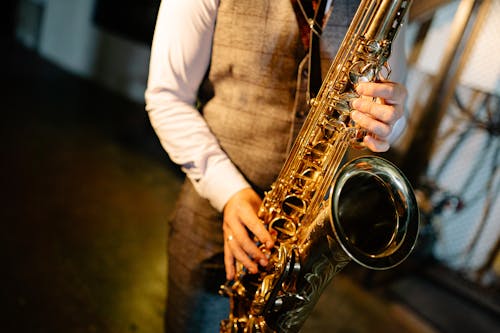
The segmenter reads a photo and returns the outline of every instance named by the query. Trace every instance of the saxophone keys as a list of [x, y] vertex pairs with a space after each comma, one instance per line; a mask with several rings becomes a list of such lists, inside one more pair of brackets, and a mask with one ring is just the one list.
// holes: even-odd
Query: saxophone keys
[[372, 55], [376, 55], [380, 53], [381, 49], [381, 45], [379, 41], [375, 40], [371, 39], [373, 40], [368, 40], [365, 45], [365, 51]]
[[349, 79], [352, 84], [355, 85], [361, 82], [370, 82], [374, 81], [377, 76], [377, 68], [376, 64], [369, 62], [367, 63], [363, 60], [361, 60], [356, 62], [350, 67], [349, 72]]
[[356, 149], [365, 149], [366, 147], [364, 143], [364, 137], [369, 134], [366, 130], [359, 128], [352, 127], [352, 131], [350, 143], [351, 147], [355, 148]]

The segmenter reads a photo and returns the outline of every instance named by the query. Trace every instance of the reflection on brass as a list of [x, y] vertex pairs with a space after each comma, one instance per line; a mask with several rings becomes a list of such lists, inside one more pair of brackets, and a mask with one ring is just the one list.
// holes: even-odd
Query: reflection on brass
[[221, 332], [295, 332], [299, 330], [332, 277], [351, 260], [371, 269], [386, 269], [396, 266], [408, 256], [414, 245], [418, 232], [418, 210], [412, 188], [402, 173], [391, 163], [379, 157], [363, 157], [353, 160], [338, 170], [348, 147], [357, 143], [366, 133], [358, 129], [350, 117], [352, 99], [357, 97], [355, 87], [358, 82], [384, 79], [381, 74], [387, 71], [387, 60], [391, 51], [391, 46], [411, 2], [402, 0], [362, 0], [338, 53], [331, 66], [315, 99], [310, 103], [311, 109], [286, 162], [270, 191], [266, 193], [258, 215], [276, 236], [274, 249], [268, 252], [270, 264], [255, 274], [249, 273], [238, 264], [236, 278], [223, 286], [221, 292], [230, 297], [230, 316], [221, 322]]

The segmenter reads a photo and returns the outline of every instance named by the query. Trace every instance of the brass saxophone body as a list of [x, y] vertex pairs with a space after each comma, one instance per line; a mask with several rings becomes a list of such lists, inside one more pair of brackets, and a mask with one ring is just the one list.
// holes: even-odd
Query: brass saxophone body
[[278, 177], [264, 197], [258, 215], [272, 232], [276, 233], [275, 248], [268, 252], [269, 265], [256, 274], [250, 274], [239, 264], [235, 279], [221, 287], [221, 292], [230, 297], [230, 317], [221, 322], [221, 332], [295, 332], [299, 330], [332, 277], [351, 260], [371, 269], [386, 269], [396, 266], [410, 254], [418, 234], [418, 209], [411, 185], [395, 165], [379, 157], [361, 157], [348, 163], [338, 170], [348, 148], [361, 140], [365, 134], [350, 119], [351, 101], [358, 97], [354, 88], [359, 81], [374, 81], [384, 78], [381, 73], [388, 70], [387, 61], [391, 52], [391, 46], [411, 2], [406, 0], [362, 0], [345, 37], [315, 99], [310, 101], [310, 110], [304, 124]]

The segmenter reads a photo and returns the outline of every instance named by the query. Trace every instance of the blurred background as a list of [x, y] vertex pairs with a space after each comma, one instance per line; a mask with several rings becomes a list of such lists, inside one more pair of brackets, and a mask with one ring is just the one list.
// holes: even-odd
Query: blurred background
[[[143, 96], [147, 80], [150, 44], [160, 0], [8, 0], [3, 2], [2, 52], [3, 68], [0, 183], [2, 199], [0, 244], [2, 248], [1, 298], [3, 303], [1, 332], [163, 332], [162, 320], [166, 295], [166, 237], [169, 216], [183, 176], [162, 149], [147, 119]], [[500, 206], [499, 195], [500, 49], [500, 0], [414, 1], [407, 27], [406, 49], [408, 60], [408, 128], [389, 152], [381, 154], [401, 167], [416, 189], [421, 213], [420, 237], [413, 253], [403, 265], [389, 271], [370, 272], [352, 263], [335, 277], [306, 323], [303, 332], [500, 332]]]

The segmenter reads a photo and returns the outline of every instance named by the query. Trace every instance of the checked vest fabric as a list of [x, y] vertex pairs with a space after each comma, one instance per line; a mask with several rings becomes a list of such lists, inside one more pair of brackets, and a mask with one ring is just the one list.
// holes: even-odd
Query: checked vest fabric
[[[307, 68], [299, 66], [306, 53], [301, 38], [295, 12], [289, 0], [246, 1], [236, 0], [221, 0], [215, 31], [211, 66], [208, 78], [213, 88], [213, 98], [204, 106], [203, 113], [211, 129], [218, 138], [222, 147], [236, 165], [248, 179], [260, 191], [266, 190], [277, 176], [285, 160], [306, 109], [306, 96], [305, 98]], [[323, 32], [321, 53], [323, 72], [326, 72], [331, 60], [334, 56], [358, 5], [358, 1], [335, 1], [333, 12]]]

